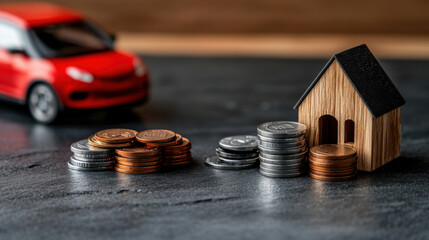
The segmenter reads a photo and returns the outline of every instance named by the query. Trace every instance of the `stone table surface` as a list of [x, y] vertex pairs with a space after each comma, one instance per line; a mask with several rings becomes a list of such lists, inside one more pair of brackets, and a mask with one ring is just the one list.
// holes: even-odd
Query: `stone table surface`
[[[256, 168], [240, 171], [225, 171], [210, 169], [203, 164], [204, 158], [212, 155], [219, 139], [225, 136], [241, 134], [255, 134], [257, 123], [276, 120], [297, 120], [297, 112], [291, 108], [328, 60], [241, 58], [190, 58], [145, 56], [152, 75], [152, 97], [148, 103], [128, 111], [111, 112], [101, 111], [92, 112], [71, 111], [64, 114], [58, 123], [48, 126], [33, 123], [24, 108], [0, 102], [0, 239], [237, 239], [429, 239], [429, 78], [428, 61], [383, 60], [381, 63], [407, 101], [402, 114], [402, 156], [371, 173], [360, 172], [356, 180], [344, 182], [324, 182], [312, 179], [307, 175], [289, 179], [273, 179], [261, 176]], [[69, 149], [71, 142], [85, 138], [100, 129], [122, 127], [137, 129], [160, 128], [171, 129], [189, 138], [193, 144], [194, 163], [190, 167], [148, 175], [127, 175], [114, 172], [77, 172], [68, 169], [66, 163], [71, 153]]]

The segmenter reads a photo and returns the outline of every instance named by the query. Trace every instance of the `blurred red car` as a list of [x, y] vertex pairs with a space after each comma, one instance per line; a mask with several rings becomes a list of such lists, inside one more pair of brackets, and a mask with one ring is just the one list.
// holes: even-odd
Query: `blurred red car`
[[51, 4], [30, 2], [32, 3], [12, 3], [0, 5], [0, 97], [27, 105], [32, 116], [39, 122], [49, 123], [55, 120], [59, 112], [66, 108], [88, 109], [109, 107], [142, 102], [148, 98], [149, 78], [144, 62], [136, 55], [114, 49], [114, 38], [110, 35], [92, 23], [84, 19], [82, 15], [72, 10]]

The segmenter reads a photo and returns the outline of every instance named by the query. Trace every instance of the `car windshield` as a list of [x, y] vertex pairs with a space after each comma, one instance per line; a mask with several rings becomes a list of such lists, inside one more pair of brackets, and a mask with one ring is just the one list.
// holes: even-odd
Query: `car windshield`
[[73, 56], [97, 52], [110, 50], [109, 39], [108, 35], [100, 29], [89, 23], [84, 21], [57, 24], [34, 28], [30, 30], [30, 34], [33, 39], [36, 48], [42, 57], [49, 58]]

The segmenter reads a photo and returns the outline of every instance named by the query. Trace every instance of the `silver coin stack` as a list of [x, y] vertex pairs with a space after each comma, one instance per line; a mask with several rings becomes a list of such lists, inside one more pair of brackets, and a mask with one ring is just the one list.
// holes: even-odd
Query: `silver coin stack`
[[305, 171], [306, 163], [306, 156], [307, 150], [305, 138], [306, 126], [297, 122], [283, 121], [277, 121], [260, 124], [257, 128], [260, 165], [259, 171], [263, 175], [269, 177], [297, 177]]
[[82, 171], [101, 171], [112, 170], [115, 163], [115, 159], [114, 154], [111, 149], [106, 149], [96, 148], [89, 145], [87, 139], [74, 142], [71, 146], [71, 150], [73, 154], [68, 162], [68, 166], [70, 169]]
[[209, 166], [217, 169], [232, 170], [238, 170], [250, 168], [256, 166], [258, 162], [258, 152], [257, 137], [249, 135], [242, 135], [238, 136], [234, 136], [222, 138], [219, 142], [219, 147], [216, 148], [216, 156], [213, 156], [206, 159], [205, 163]]

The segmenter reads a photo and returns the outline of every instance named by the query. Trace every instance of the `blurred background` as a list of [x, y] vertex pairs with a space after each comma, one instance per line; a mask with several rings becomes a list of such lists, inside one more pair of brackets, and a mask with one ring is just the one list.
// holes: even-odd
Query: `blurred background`
[[139, 52], [143, 54], [188, 55], [238, 55], [312, 57], [327, 57], [338, 51], [366, 42], [378, 57], [401, 58], [427, 58], [429, 54], [429, 2], [422, 0], [361, 0], [357, 1], [327, 0], [323, 1], [317, 0], [298, 1], [292, 0], [167, 0], [50, 0], [49, 2], [71, 7], [76, 9], [109, 31], [117, 33], [119, 47]]

